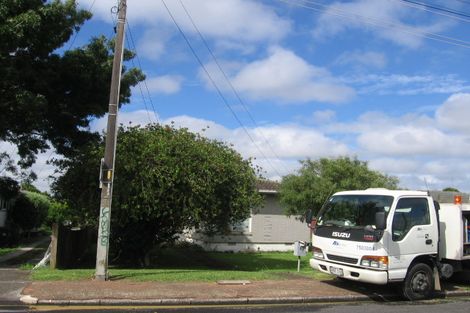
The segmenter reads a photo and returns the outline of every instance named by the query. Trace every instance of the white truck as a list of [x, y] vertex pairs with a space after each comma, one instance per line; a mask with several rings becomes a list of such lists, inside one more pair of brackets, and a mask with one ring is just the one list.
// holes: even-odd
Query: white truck
[[[325, 204], [318, 214], [317, 218], [306, 217], [313, 229], [312, 242], [313, 256], [310, 260], [310, 265], [315, 269], [346, 279], [375, 284], [402, 283], [404, 296], [411, 300], [418, 300], [432, 297], [436, 286], [440, 285], [439, 278], [450, 278], [454, 273], [470, 268], [470, 211], [469, 196], [455, 193], [396, 190], [378, 189], [356, 190], [335, 193]], [[455, 201], [451, 201], [449, 195], [455, 196]]]

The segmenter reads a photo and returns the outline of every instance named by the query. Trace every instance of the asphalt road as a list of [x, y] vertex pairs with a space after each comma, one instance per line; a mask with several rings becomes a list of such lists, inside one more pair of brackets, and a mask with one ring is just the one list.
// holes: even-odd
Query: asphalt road
[[[148, 307], [144, 308], [120, 307], [79, 307], [69, 306], [65, 307], [55, 306], [38, 306], [29, 308], [33, 312], [48, 312], [52, 313], [73, 312], [82, 312], [86, 313], [97, 312], [136, 312], [169, 313], [265, 313], [307, 313], [311, 312], [320, 313], [423, 313], [460, 313], [469, 312], [470, 304], [470, 299], [460, 299], [450, 300], [434, 300], [414, 303], [405, 301], [380, 303], [376, 302], [347, 303], [337, 304], [318, 304], [298, 305], [300, 304], [241, 306], [205, 306], [199, 307], [195, 306], [191, 307], [180, 306], [172, 307]], [[18, 307], [16, 310], [7, 312], [17, 312], [22, 309]], [[0, 312], [5, 312], [0, 308]]]

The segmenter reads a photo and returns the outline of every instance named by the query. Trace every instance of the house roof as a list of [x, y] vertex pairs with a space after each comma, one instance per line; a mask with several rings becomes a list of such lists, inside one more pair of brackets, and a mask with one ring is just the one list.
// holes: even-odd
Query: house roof
[[257, 188], [260, 193], [277, 193], [279, 192], [280, 184], [281, 183], [273, 181], [267, 180], [259, 180], [257, 183]]

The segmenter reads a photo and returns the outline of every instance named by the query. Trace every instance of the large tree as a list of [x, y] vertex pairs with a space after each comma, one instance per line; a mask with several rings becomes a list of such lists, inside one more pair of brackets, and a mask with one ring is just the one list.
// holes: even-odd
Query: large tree
[[367, 162], [361, 161], [356, 158], [341, 157], [334, 159], [323, 158], [316, 160], [303, 160], [297, 174], [288, 175], [283, 178], [280, 189], [280, 201], [285, 210], [288, 215], [303, 215], [309, 210], [313, 210], [314, 214], [318, 213], [321, 207], [328, 197], [335, 192], [345, 190], [358, 190], [376, 187], [380, 187], [392, 189], [396, 189], [398, 185], [398, 178], [386, 175], [368, 168]]
[[[207, 231], [226, 231], [229, 224], [241, 221], [249, 216], [250, 210], [259, 206], [261, 199], [256, 189], [257, 174], [249, 160], [245, 160], [234, 150], [224, 143], [211, 140], [183, 129], [176, 129], [169, 126], [151, 125], [143, 128], [139, 127], [119, 128], [111, 221], [111, 253], [118, 255], [124, 260], [142, 261], [146, 253], [155, 245], [171, 241], [186, 228], [201, 228]], [[57, 198], [66, 202], [68, 218], [76, 223], [96, 225], [98, 219], [99, 205], [98, 170], [99, 159], [103, 156], [102, 148], [91, 146], [80, 154], [62, 164], [65, 172], [54, 184], [53, 189]]]
[[[15, 144], [22, 159], [20, 165], [27, 168], [34, 162], [36, 154], [52, 145], [58, 153], [67, 156], [74, 153], [76, 149], [91, 140], [99, 138], [97, 134], [89, 132], [87, 128], [91, 119], [103, 116], [107, 110], [113, 53], [112, 44], [103, 37], [92, 39], [88, 45], [71, 50], [64, 49], [64, 45], [86, 20], [92, 16], [89, 12], [78, 9], [75, 0], [49, 0], [0, 0], [0, 139]], [[129, 102], [130, 88], [145, 77], [139, 70], [133, 69], [128, 71], [124, 70], [122, 80], [120, 104]], [[132, 59], [133, 55], [129, 52], [124, 55], [126, 60]]]

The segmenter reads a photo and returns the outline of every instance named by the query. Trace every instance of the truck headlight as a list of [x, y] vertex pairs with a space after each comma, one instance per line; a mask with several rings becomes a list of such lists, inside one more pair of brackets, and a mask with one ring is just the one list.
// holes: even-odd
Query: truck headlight
[[384, 270], [388, 269], [388, 256], [363, 256], [360, 264], [365, 267], [367, 267], [379, 269], [384, 269]]
[[324, 255], [321, 249], [316, 247], [312, 247], [313, 254], [313, 258], [320, 259], [324, 259]]

